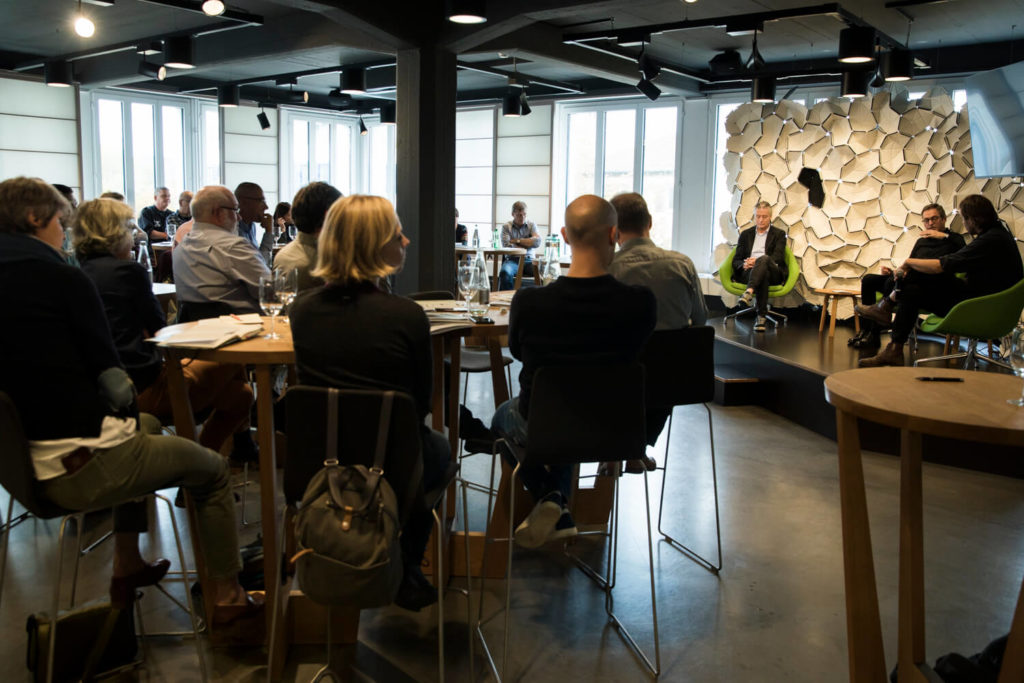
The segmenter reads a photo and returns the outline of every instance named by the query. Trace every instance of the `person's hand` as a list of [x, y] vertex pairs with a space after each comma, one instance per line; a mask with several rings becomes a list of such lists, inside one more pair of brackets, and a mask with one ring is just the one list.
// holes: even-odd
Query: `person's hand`
[[286, 228], [286, 226], [285, 221], [283, 217], [278, 217], [276, 223], [277, 221], [277, 225], [283, 232]]
[[881, 274], [885, 276], [887, 276], [893, 274], [893, 269], [890, 268], [886, 266], [882, 266], [881, 269]]
[[902, 279], [906, 274], [906, 268], [900, 265], [894, 272], [894, 277], [898, 279]]
[[744, 261], [743, 266], [745, 270], [752, 269], [755, 263], [755, 259], [752, 257], [747, 257]]
[[271, 215], [264, 213], [260, 220], [260, 225], [266, 230], [270, 230], [273, 224], [273, 219]]
[[925, 228], [927, 229], [922, 230], [920, 237], [923, 238], [930, 238], [945, 239], [948, 233], [941, 231], [936, 230], [929, 228]]

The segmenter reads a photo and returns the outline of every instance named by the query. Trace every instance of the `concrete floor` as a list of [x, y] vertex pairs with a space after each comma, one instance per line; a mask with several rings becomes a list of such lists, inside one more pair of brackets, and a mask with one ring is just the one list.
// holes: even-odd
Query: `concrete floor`
[[[831, 441], [756, 407], [714, 407], [724, 566], [719, 576], [709, 573], [662, 541], [654, 548], [661, 641], [662, 680], [710, 682], [845, 681], [847, 664], [836, 448]], [[1024, 481], [928, 464], [924, 466], [927, 651], [929, 661], [952, 650], [970, 655], [1007, 631], [1024, 569]], [[602, 594], [556, 547], [516, 553], [513, 588], [513, 640], [508, 681], [645, 681], [645, 672], [606, 620]], [[394, 682], [436, 680], [435, 610], [414, 613], [389, 608], [363, 612], [359, 646], [337, 655], [355, 665], [349, 679]], [[24, 667], [25, 616], [49, 605], [56, 523], [30, 520], [14, 528], [9, 569], [0, 606], [2, 681], [31, 680]], [[676, 409], [664, 523], [674, 534], [711, 553], [714, 545], [707, 425], [702, 407]], [[891, 666], [895, 657], [898, 506], [898, 460], [867, 453], [864, 459], [887, 659]], [[643, 514], [643, 477], [628, 474], [622, 481], [623, 512], [616, 608], [645, 648], [652, 647]], [[150, 641], [144, 667], [124, 680], [190, 681], [199, 679], [192, 642], [171, 636]], [[211, 681], [264, 681], [264, 654], [257, 649], [206, 649], [206, 663]], [[453, 590], [446, 599], [448, 681], [470, 681], [465, 599]], [[80, 601], [104, 595], [112, 543], [84, 558]], [[151, 589], [144, 600], [147, 630], [186, 625], [186, 619]], [[309, 680], [325, 657], [322, 648], [304, 647], [292, 649], [286, 680]], [[472, 378], [468, 404], [486, 421], [491, 411], [485, 377]], [[149, 536], [144, 554], [171, 556], [174, 548], [165, 525]], [[487, 613], [499, 606], [501, 582], [489, 582], [484, 599]], [[482, 498], [471, 501], [471, 528], [483, 527]], [[601, 550], [590, 538], [577, 544], [578, 551], [595, 558]], [[490, 463], [478, 455], [466, 469], [480, 476]], [[484, 631], [500, 645], [501, 623], [492, 623]], [[655, 514], [661, 472], [650, 477]], [[484, 680], [481, 654], [476, 648], [476, 680]], [[243, 531], [243, 541], [253, 540], [257, 524]], [[650, 452], [661, 462], [664, 442]]]

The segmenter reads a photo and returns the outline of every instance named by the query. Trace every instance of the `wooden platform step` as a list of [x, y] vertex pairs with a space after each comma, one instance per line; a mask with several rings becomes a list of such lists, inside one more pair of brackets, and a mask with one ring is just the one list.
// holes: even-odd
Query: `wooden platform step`
[[751, 375], [743, 370], [730, 365], [723, 364], [715, 365], [715, 403], [722, 405], [739, 405], [757, 403], [756, 394], [759, 389], [760, 378]]

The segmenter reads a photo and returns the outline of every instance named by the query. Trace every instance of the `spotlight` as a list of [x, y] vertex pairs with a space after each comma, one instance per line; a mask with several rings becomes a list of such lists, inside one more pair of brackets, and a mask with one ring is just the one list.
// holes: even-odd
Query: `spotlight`
[[333, 106], [343, 108], [349, 106], [352, 102], [351, 97], [345, 95], [338, 89], [333, 89], [328, 93], [327, 98], [329, 104]]
[[395, 125], [397, 121], [397, 108], [395, 102], [385, 102], [381, 104], [379, 116], [381, 124], [386, 124]]
[[867, 88], [869, 72], [865, 71], [844, 71], [842, 78], [842, 84], [841, 97], [858, 98], [865, 97], [868, 91]]
[[841, 63], [861, 63], [873, 61], [875, 51], [875, 29], [871, 27], [851, 26], [841, 31], [839, 38], [839, 49], [838, 58]]
[[213, 16], [218, 16], [224, 13], [226, 8], [225, 3], [220, 0], [205, 0], [202, 4], [202, 10], [206, 15]]
[[912, 51], [904, 49], [895, 49], [883, 55], [881, 62], [882, 66], [881, 73], [885, 81], [905, 81], [910, 80], [913, 76], [914, 61]]
[[167, 70], [165, 66], [151, 63], [145, 60], [144, 60], [139, 63], [138, 73], [149, 78], [162, 81], [166, 78]]
[[257, 117], [261, 130], [268, 130], [271, 126], [268, 116], [264, 112], [261, 106], [261, 110]]
[[166, 39], [164, 43], [165, 65], [170, 68], [189, 69], [194, 68], [194, 42], [192, 36], [176, 36]]
[[525, 90], [524, 88], [520, 93], [519, 98], [521, 114], [523, 116], [527, 116], [533, 111], [529, 104]]
[[56, 87], [70, 87], [73, 82], [73, 77], [71, 64], [64, 60], [57, 60], [44, 63], [44, 78], [46, 85]]
[[776, 83], [775, 77], [770, 77], [765, 76], [761, 77], [755, 77], [752, 82], [752, 101], [756, 103], [771, 103], [775, 101]]
[[233, 108], [239, 106], [239, 86], [236, 84], [226, 84], [218, 86], [218, 106], [225, 108]]
[[94, 23], [84, 15], [80, 14], [74, 21], [74, 29], [77, 35], [88, 38], [94, 35], [95, 29]]
[[870, 88], [880, 88], [885, 85], [885, 80], [882, 76], [881, 71], [875, 71], [872, 79], [870, 83]]
[[368, 129], [361, 115], [359, 121], [359, 132], [361, 136], [366, 136], [368, 133]]
[[485, 7], [486, 4], [484, 0], [450, 0], [447, 17], [450, 22], [462, 24], [477, 24], [487, 22]]
[[514, 92], [514, 89], [510, 88], [508, 92], [502, 97], [502, 116], [510, 118], [522, 116], [522, 107], [519, 93]]
[[361, 68], [350, 68], [343, 71], [341, 77], [340, 89], [342, 93], [351, 94], [366, 94], [365, 69]]
[[651, 82], [645, 78], [642, 78], [636, 85], [637, 90], [653, 101], [657, 100], [661, 93], [660, 89]]
[[647, 81], [652, 80], [660, 74], [661, 66], [647, 55], [645, 51], [642, 51], [638, 58], [638, 67]]

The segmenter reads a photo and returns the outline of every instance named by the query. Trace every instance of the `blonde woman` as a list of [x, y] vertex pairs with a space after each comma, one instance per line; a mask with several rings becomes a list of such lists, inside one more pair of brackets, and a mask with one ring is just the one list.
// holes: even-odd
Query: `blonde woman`
[[[380, 281], [401, 269], [409, 242], [391, 203], [382, 197], [354, 195], [338, 199], [328, 210], [318, 242], [318, 262], [312, 274], [327, 283], [300, 295], [293, 305], [290, 316], [299, 382], [307, 385], [396, 390], [412, 395], [421, 418], [428, 413], [432, 388], [430, 327], [424, 312], [414, 301], [382, 291]], [[412, 513], [401, 535], [406, 574], [394, 603], [415, 611], [435, 602], [436, 594], [419, 569], [432, 524], [429, 510]], [[422, 426], [423, 486], [428, 490], [438, 484], [449, 459], [448, 445], [442, 435]]]
[[[82, 269], [95, 285], [100, 295], [119, 358], [139, 392], [139, 410], [164, 418], [170, 418], [171, 406], [162, 356], [156, 346], [145, 341], [165, 325], [164, 312], [155, 297], [147, 273], [131, 259], [131, 208], [119, 201], [101, 198], [81, 204], [73, 222], [73, 244]], [[255, 446], [248, 431], [248, 418], [253, 395], [240, 366], [194, 360], [182, 366], [193, 408], [199, 412], [212, 409], [198, 440], [203, 445], [218, 451], [227, 439], [234, 438], [233, 456], [239, 459], [255, 459]]]

